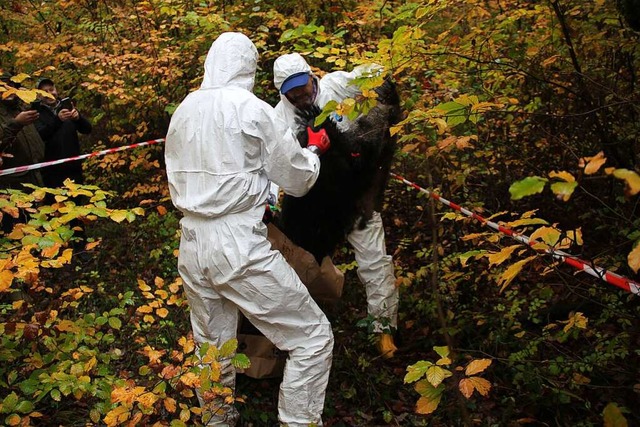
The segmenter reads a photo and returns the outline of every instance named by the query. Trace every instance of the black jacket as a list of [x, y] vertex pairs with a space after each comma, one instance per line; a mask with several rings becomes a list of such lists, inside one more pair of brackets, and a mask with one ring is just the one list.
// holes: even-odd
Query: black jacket
[[[12, 155], [12, 157], [3, 157], [3, 164], [0, 169], [9, 169], [15, 167], [29, 165], [43, 161], [45, 148], [42, 140], [33, 124], [28, 125], [23, 127], [15, 121], [15, 116], [20, 112], [17, 109], [9, 108], [0, 101], [0, 152], [5, 152]], [[26, 183], [34, 184], [38, 186], [43, 186], [43, 181], [41, 175], [41, 170], [36, 169], [8, 175], [0, 177], [0, 188], [11, 188], [22, 189], [21, 184]]]
[[[81, 154], [78, 133], [89, 134], [93, 127], [88, 120], [81, 116], [76, 120], [61, 121], [57, 116], [56, 112], [45, 106], [41, 106], [38, 111], [40, 115], [35, 124], [39, 134], [45, 143], [45, 160], [47, 161], [73, 157]], [[65, 179], [69, 178], [79, 184], [83, 183], [82, 168], [82, 161], [73, 161], [43, 168], [42, 173], [45, 186], [53, 188], [62, 186]]]

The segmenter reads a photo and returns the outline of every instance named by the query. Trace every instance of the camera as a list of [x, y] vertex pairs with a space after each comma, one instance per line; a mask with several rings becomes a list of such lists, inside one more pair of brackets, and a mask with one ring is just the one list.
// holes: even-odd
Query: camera
[[74, 107], [72, 100], [70, 97], [65, 97], [59, 102], [58, 106], [58, 110], [66, 109], [71, 111]]
[[41, 105], [41, 101], [39, 100], [35, 100], [30, 103], [29, 110], [39, 110], [39, 109]]

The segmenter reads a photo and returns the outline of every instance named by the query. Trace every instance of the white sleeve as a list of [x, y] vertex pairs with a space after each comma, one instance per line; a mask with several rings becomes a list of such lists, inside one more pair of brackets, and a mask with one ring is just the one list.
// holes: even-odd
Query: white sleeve
[[263, 167], [268, 179], [283, 189], [285, 193], [298, 197], [305, 195], [315, 183], [320, 169], [320, 161], [317, 155], [308, 150], [301, 147], [292, 130], [286, 126], [285, 122], [275, 114], [274, 109], [265, 103], [261, 113], [253, 128], [257, 135], [264, 143], [263, 160]]

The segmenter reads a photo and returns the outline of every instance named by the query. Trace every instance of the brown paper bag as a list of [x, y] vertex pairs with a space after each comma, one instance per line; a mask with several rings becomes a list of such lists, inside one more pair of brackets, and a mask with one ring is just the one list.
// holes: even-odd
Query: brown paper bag
[[344, 282], [344, 276], [342, 272], [335, 267], [329, 257], [325, 257], [319, 266], [314, 257], [308, 252], [295, 244], [289, 239], [273, 224], [270, 223], [267, 225], [268, 231], [268, 238], [274, 250], [278, 250], [282, 254], [289, 264], [296, 272], [303, 283], [308, 289], [310, 294], [315, 301], [321, 303], [329, 303], [334, 302], [340, 298], [342, 294]]
[[[295, 244], [290, 240], [274, 225], [270, 223], [267, 225], [268, 231], [268, 239], [271, 243], [273, 249], [280, 251], [308, 289], [310, 294], [315, 301], [321, 303], [329, 303], [334, 302], [341, 297], [344, 283], [344, 274], [335, 267], [329, 257], [325, 257], [320, 266], [311, 254]], [[242, 316], [237, 337], [238, 341], [238, 352], [245, 354], [250, 359], [251, 365], [246, 369], [237, 371], [253, 378], [276, 378], [282, 376], [288, 353], [277, 348]]]
[[[243, 370], [238, 369], [238, 373], [243, 373], [248, 376], [255, 379], [266, 378], [276, 378], [282, 376], [288, 353], [280, 350], [271, 343], [267, 338], [261, 335], [246, 334], [242, 333], [237, 335], [238, 343], [238, 352], [247, 355], [251, 363], [249, 367]], [[242, 322], [249, 322], [244, 317]]]

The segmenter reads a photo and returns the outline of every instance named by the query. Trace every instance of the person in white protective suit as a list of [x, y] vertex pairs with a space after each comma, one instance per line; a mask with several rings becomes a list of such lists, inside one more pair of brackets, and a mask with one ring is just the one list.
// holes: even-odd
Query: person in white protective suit
[[[375, 211], [363, 230], [355, 226], [346, 238], [353, 248], [358, 266], [357, 274], [366, 289], [368, 312], [375, 320], [374, 331], [380, 333], [376, 343], [380, 354], [385, 358], [391, 358], [397, 350], [389, 327], [394, 331], [397, 327], [397, 319], [399, 294], [396, 286], [392, 257], [386, 253], [384, 229], [380, 213]], [[303, 109], [308, 108], [314, 104], [322, 109], [330, 101], [341, 102], [348, 98], [355, 99], [360, 93], [359, 88], [352, 83], [355, 78], [381, 72], [382, 67], [375, 64], [360, 65], [351, 72], [338, 71], [329, 73], [320, 79], [312, 73], [310, 66], [299, 53], [281, 55], [274, 63], [274, 83], [282, 98], [275, 108], [277, 114], [291, 126], [295, 126], [296, 108]], [[343, 129], [350, 124], [346, 117], [337, 122], [338, 129]]]
[[[293, 133], [268, 104], [252, 94], [258, 57], [255, 45], [241, 33], [223, 33], [212, 44], [204, 65], [204, 78], [200, 88], [186, 97], [173, 114], [166, 139], [165, 159], [171, 198], [175, 206], [183, 213], [178, 266], [190, 307], [190, 318], [195, 340], [200, 344], [207, 342], [219, 346], [236, 336], [239, 311], [275, 345], [289, 354], [280, 389], [278, 408], [280, 424], [290, 426], [322, 425], [321, 417], [332, 359], [333, 335], [329, 321], [279, 252], [272, 250], [262, 218], [271, 180], [291, 195], [302, 196], [311, 188], [318, 176], [320, 165], [318, 156], [330, 147], [327, 136], [311, 132], [312, 149], [301, 148]], [[234, 426], [239, 416], [235, 408], [221, 399], [206, 400], [198, 393], [203, 410], [203, 423], [212, 426]], [[233, 389], [235, 385], [235, 370], [229, 359], [221, 360], [222, 370], [221, 383]]]

